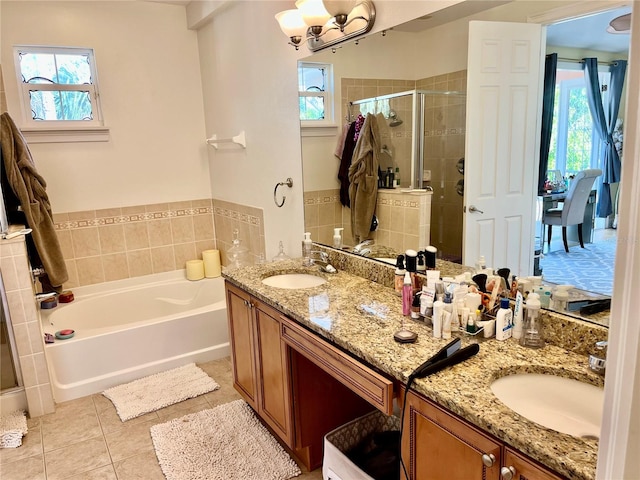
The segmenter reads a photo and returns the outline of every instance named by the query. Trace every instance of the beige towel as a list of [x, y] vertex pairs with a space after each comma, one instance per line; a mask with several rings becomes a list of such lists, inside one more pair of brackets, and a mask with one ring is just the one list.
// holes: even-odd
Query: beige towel
[[36, 248], [51, 283], [54, 287], [60, 287], [69, 279], [65, 263], [54, 227], [51, 208], [46, 190], [46, 182], [38, 173], [25, 140], [21, 133], [7, 112], [0, 114], [0, 127], [2, 155], [7, 179], [23, 210]]
[[362, 128], [353, 154], [353, 158], [349, 173], [350, 186], [349, 192], [351, 207], [351, 222], [354, 241], [361, 242], [369, 237], [371, 223], [376, 207], [378, 188], [378, 157], [380, 150], [379, 130], [375, 116], [368, 113]]

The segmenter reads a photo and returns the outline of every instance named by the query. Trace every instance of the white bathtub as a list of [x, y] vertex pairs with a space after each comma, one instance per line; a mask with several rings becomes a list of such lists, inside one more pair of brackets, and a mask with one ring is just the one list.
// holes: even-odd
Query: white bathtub
[[40, 310], [43, 333], [55, 334], [58, 330], [72, 329], [76, 332], [73, 338], [46, 345], [45, 350], [55, 402], [61, 402], [100, 392], [107, 388], [192, 362], [207, 362], [230, 354], [223, 278], [205, 279], [193, 282], [186, 280], [184, 270], [164, 273], [72, 289], [76, 300], [49, 310]]

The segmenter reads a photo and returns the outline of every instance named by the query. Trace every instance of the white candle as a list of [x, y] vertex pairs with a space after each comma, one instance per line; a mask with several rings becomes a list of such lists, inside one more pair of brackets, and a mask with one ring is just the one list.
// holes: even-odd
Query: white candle
[[220, 277], [221, 273], [221, 263], [220, 254], [219, 250], [203, 250], [202, 255], [204, 264], [204, 268], [205, 276], [208, 278]]
[[204, 278], [204, 264], [203, 260], [188, 260], [186, 263], [186, 275], [188, 280], [199, 280]]

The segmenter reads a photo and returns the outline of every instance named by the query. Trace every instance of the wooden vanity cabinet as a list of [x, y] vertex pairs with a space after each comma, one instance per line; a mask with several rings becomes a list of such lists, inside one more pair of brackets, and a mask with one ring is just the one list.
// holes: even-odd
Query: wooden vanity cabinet
[[501, 469], [501, 480], [561, 480], [563, 478], [531, 461], [509, 447], [505, 447], [504, 452], [503, 466]]
[[247, 402], [288, 446], [293, 448], [293, 437], [290, 381], [286, 346], [280, 337], [281, 323], [279, 312], [240, 289], [227, 283], [226, 290], [234, 382], [235, 388]]
[[[402, 457], [410, 480], [559, 480], [563, 478], [525, 457], [521, 454], [451, 414], [434, 403], [425, 399], [414, 392], [409, 392], [405, 412], [402, 442]], [[402, 471], [401, 478], [407, 479]]]
[[[402, 459], [411, 480], [500, 480], [501, 445], [489, 436], [459, 420], [433, 403], [424, 399], [413, 392], [409, 392], [406, 404], [402, 441]], [[402, 478], [406, 479], [403, 471]]]

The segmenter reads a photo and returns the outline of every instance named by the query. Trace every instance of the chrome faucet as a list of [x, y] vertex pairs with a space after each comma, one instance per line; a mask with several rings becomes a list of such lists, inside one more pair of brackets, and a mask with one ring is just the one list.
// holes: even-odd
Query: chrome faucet
[[320, 270], [321, 270], [327, 273], [337, 273], [337, 269], [329, 263], [329, 255], [325, 252], [316, 250], [310, 252], [310, 257], [313, 263], [319, 266]]
[[606, 355], [607, 351], [608, 343], [607, 341], [600, 341], [595, 344], [598, 352], [603, 352], [601, 356], [591, 355], [589, 357], [589, 368], [593, 371], [601, 375], [605, 375], [606, 365]]
[[367, 256], [372, 253], [370, 248], [363, 248], [374, 244], [374, 240], [370, 239], [368, 239], [359, 243], [355, 246], [353, 248], [353, 253], [363, 256]]

